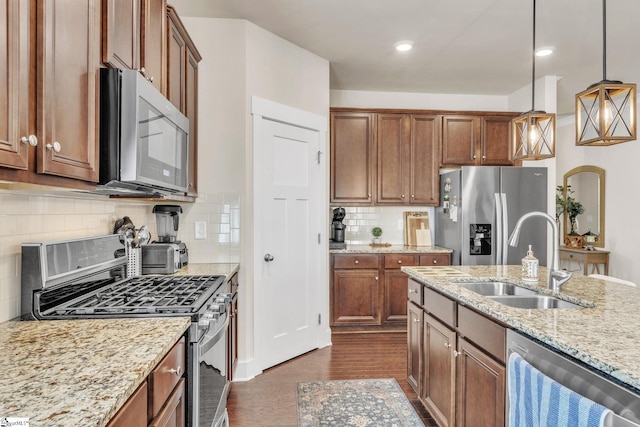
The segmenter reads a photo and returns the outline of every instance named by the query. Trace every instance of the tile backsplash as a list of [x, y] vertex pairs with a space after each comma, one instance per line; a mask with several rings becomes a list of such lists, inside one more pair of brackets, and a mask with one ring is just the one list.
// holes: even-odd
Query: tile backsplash
[[[345, 210], [345, 218], [342, 222], [346, 225], [345, 236], [345, 242], [353, 244], [367, 244], [371, 243], [373, 237], [371, 233], [372, 228], [376, 226], [382, 228], [383, 232], [381, 239], [382, 243], [400, 244], [404, 244], [404, 212], [429, 212], [429, 218], [433, 218], [434, 209], [426, 207], [350, 207], [342, 206]], [[333, 218], [333, 206], [329, 215], [330, 220]], [[431, 221], [431, 228], [433, 231], [433, 225]]]
[[[81, 193], [41, 194], [16, 191], [0, 190], [0, 323], [20, 315], [21, 244], [25, 242], [43, 242], [109, 234], [113, 232], [113, 225], [118, 218], [129, 216], [137, 228], [147, 224], [152, 234], [152, 240], [157, 237], [155, 215], [151, 212], [155, 202], [126, 199], [113, 199]], [[187, 244], [190, 263], [217, 262], [239, 262], [240, 252], [240, 195], [233, 193], [218, 193], [214, 194], [200, 194], [195, 203], [157, 202], [164, 204], [179, 204], [183, 208], [177, 237]], [[195, 221], [206, 222], [206, 238], [195, 240]]]

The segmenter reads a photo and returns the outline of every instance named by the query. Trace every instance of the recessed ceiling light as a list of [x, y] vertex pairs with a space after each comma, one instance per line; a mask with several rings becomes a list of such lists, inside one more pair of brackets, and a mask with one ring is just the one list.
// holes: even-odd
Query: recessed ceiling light
[[539, 57], [548, 56], [552, 54], [553, 52], [553, 48], [549, 47], [542, 47], [537, 49], [536, 48], [535, 55]]
[[411, 50], [412, 48], [412, 42], [408, 41], [400, 41], [402, 42], [397, 42], [395, 45], [396, 50], [401, 52], [405, 52]]

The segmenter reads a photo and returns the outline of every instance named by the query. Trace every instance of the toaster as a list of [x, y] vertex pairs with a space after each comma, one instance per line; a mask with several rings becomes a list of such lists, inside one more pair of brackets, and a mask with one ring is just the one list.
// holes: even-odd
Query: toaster
[[151, 243], [153, 244], [141, 245], [142, 253], [142, 274], [172, 274], [176, 272], [182, 267], [180, 245], [173, 243]]

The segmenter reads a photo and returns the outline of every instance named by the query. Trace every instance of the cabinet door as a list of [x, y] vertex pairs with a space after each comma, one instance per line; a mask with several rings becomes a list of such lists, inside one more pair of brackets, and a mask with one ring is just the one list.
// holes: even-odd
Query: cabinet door
[[419, 396], [421, 392], [421, 371], [420, 373], [422, 354], [422, 333], [423, 311], [420, 307], [408, 301], [407, 306], [407, 312], [408, 316], [407, 323], [407, 332], [408, 356], [407, 365], [408, 383]]
[[107, 427], [146, 427], [148, 422], [147, 417], [147, 403], [148, 395], [147, 382], [145, 381], [134, 393], [112, 419], [108, 422]]
[[505, 393], [506, 373], [505, 366], [500, 364], [470, 343], [461, 338], [459, 342], [459, 354], [457, 358], [457, 420], [456, 425], [460, 427], [483, 426], [492, 426], [501, 427], [505, 425]]
[[377, 114], [376, 124], [377, 128], [377, 181], [376, 204], [403, 204], [408, 203], [409, 154], [410, 142], [409, 138], [410, 132], [408, 116], [401, 114]]
[[455, 115], [448, 115], [443, 116], [442, 127], [442, 165], [475, 165], [478, 156], [477, 147], [480, 133], [478, 117], [473, 116]]
[[0, 91], [0, 166], [23, 170], [28, 169], [28, 152], [30, 145], [22, 142], [23, 138], [28, 138], [29, 126], [29, 40], [29, 29], [30, 13], [28, 0], [5, 0], [0, 2], [0, 57], [0, 86], [4, 89]]
[[188, 180], [188, 195], [193, 196], [197, 196], [197, 168], [198, 164], [197, 159], [198, 137], [197, 133], [198, 121], [198, 90], [197, 81], [199, 56], [189, 49], [187, 51], [187, 57], [185, 77], [185, 115], [189, 120], [189, 157]]
[[511, 124], [511, 117], [497, 116], [486, 116], [481, 118], [482, 125], [481, 162], [482, 165], [513, 165], [512, 156], [512, 151], [510, 135]]
[[423, 384], [421, 399], [426, 408], [440, 427], [449, 427], [454, 425], [455, 415], [455, 365], [456, 333], [429, 315], [425, 313], [423, 325], [423, 343], [424, 347], [422, 380]]
[[381, 325], [381, 316], [379, 306], [379, 281], [378, 270], [374, 270], [358, 269], [359, 270], [334, 270], [333, 277], [332, 292], [332, 325], [350, 324], [359, 325]]
[[166, 96], [178, 109], [184, 113], [185, 109], [185, 99], [186, 43], [177, 23], [177, 16], [173, 13], [169, 13], [167, 21], [167, 79]]
[[330, 116], [331, 123], [330, 152], [331, 184], [330, 197], [331, 203], [344, 203], [373, 204], [372, 194], [374, 158], [375, 153], [374, 140], [374, 115], [370, 113], [332, 112]]
[[38, 58], [43, 59], [38, 64], [36, 84], [37, 88], [37, 134], [39, 138], [37, 172], [97, 182], [99, 153], [98, 146], [98, 74], [100, 63], [100, 0], [90, 0], [74, 3], [73, 7], [66, 1], [44, 0], [37, 2], [37, 34]]
[[138, 69], [140, 61], [140, 0], [103, 0], [103, 17], [102, 56], [102, 60], [104, 64], [114, 68], [131, 69]]
[[411, 139], [409, 177], [410, 193], [409, 203], [417, 205], [428, 205], [437, 206], [439, 202], [439, 176], [440, 154], [440, 135], [439, 116], [431, 115], [410, 115]]
[[141, 68], [144, 69], [144, 74], [160, 92], [166, 95], [165, 68], [166, 36], [166, 0], [142, 0], [141, 59]]
[[401, 271], [397, 270], [385, 270], [384, 277], [384, 323], [398, 323], [405, 324], [407, 321], [407, 313], [406, 309], [408, 282], [408, 276]]
[[185, 416], [185, 381], [183, 377], [178, 383], [162, 409], [149, 425], [149, 427], [184, 427], [186, 423]]

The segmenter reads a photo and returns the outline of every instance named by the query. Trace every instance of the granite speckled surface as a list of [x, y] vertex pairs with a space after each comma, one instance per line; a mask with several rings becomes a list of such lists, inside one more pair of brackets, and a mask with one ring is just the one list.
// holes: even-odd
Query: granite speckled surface
[[11, 321], [0, 323], [0, 417], [20, 417], [29, 418], [31, 427], [69, 426], [76, 427], [105, 426], [113, 416], [183, 334], [191, 323], [188, 317], [156, 318], [37, 321]]
[[528, 287], [536, 287], [543, 293], [552, 293], [547, 288], [547, 268], [540, 267], [540, 279], [537, 285], [526, 285], [521, 282], [521, 266], [455, 266], [454, 268], [472, 277], [433, 276], [433, 266], [429, 275], [422, 274], [418, 267], [402, 267], [402, 271], [424, 284], [514, 328], [615, 378], [638, 391], [640, 390], [640, 288], [575, 275], [565, 284], [559, 296], [589, 306], [581, 309], [522, 309], [506, 306], [461, 287], [457, 283], [482, 279], [506, 279], [510, 282]]
[[330, 253], [334, 254], [349, 253], [371, 253], [375, 254], [382, 253], [417, 253], [415, 254], [424, 253], [451, 253], [453, 250], [437, 246], [415, 246], [395, 245], [379, 247], [381, 246], [374, 247], [368, 244], [362, 244], [354, 245], [348, 244], [346, 249], [330, 249]]
[[235, 263], [201, 263], [191, 264], [191, 263], [181, 268], [181, 269], [173, 275], [224, 275], [228, 278], [229, 277], [239, 270], [239, 264]]

